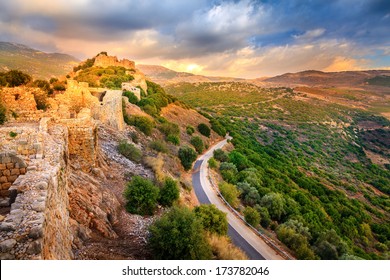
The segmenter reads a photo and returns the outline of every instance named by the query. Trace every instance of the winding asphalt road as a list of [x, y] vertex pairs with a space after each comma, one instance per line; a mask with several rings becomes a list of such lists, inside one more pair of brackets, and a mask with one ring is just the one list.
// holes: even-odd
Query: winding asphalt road
[[196, 161], [193, 169], [192, 180], [196, 196], [201, 204], [214, 204], [219, 209], [227, 214], [228, 224], [228, 233], [234, 244], [242, 249], [247, 254], [250, 259], [259, 260], [280, 260], [284, 259], [265, 243], [263, 239], [250, 229], [243, 221], [233, 214], [231, 210], [224, 204], [212, 187], [207, 175], [208, 174], [207, 167], [207, 162], [213, 155], [213, 151], [222, 148], [227, 142], [227, 138], [226, 140], [221, 141], [212, 147]]

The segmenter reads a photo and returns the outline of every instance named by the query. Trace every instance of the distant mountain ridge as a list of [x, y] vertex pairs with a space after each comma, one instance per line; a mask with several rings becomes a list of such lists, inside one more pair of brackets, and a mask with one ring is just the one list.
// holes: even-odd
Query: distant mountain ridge
[[155, 82], [164, 85], [177, 83], [184, 82], [192, 83], [203, 82], [212, 82], [233, 81], [243, 81], [244, 79], [237, 78], [231, 77], [216, 77], [200, 75], [184, 72], [178, 72], [159, 65], [149, 65], [137, 64], [136, 68], [140, 69], [143, 73]]
[[325, 72], [313, 70], [304, 71], [295, 73], [288, 73], [263, 80], [263, 82], [278, 84], [289, 85], [293, 86], [296, 85], [319, 86], [359, 86], [366, 85], [368, 80], [375, 77], [382, 76], [390, 76], [390, 70], [375, 70], [355, 71], [333, 72]]
[[6, 71], [14, 69], [23, 71], [31, 75], [35, 78], [39, 78], [48, 79], [52, 77], [56, 77], [65, 75], [71, 71], [73, 67], [78, 64], [79, 60], [76, 58], [67, 54], [57, 53], [46, 53], [21, 44], [6, 42], [0, 42], [0, 71]]

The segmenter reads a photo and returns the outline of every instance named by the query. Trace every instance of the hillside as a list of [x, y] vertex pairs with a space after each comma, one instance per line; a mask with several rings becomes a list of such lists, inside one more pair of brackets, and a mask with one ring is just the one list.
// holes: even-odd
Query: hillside
[[183, 72], [178, 72], [167, 68], [162, 66], [154, 65], [146, 65], [138, 64], [137, 67], [139, 69], [148, 77], [155, 82], [163, 85], [168, 84], [174, 84], [184, 82], [192, 83], [205, 82], [233, 81], [238, 81], [243, 79], [228, 77], [213, 77], [209, 76], [197, 75], [191, 73]]
[[[271, 88], [257, 87], [243, 83], [204, 83], [196, 84], [182, 83], [165, 87], [166, 91], [203, 112], [215, 123], [226, 129], [233, 138], [234, 149], [215, 153], [214, 176], [219, 180], [221, 193], [233, 202], [242, 213], [251, 213], [257, 218], [252, 220], [255, 226], [261, 226], [269, 236], [276, 237], [292, 250], [298, 259], [357, 259], [385, 259], [389, 258], [390, 232], [390, 188], [390, 122], [377, 113], [389, 112], [388, 93], [379, 94], [351, 88], [328, 88], [328, 92], [322, 89], [305, 86], [294, 88]], [[319, 82], [336, 74], [309, 71], [303, 74], [288, 74], [278, 81], [297, 81], [297, 76], [314, 84], [314, 78]], [[343, 77], [376, 75], [384, 71], [368, 71], [369, 73], [343, 73]]]
[[66, 54], [56, 53], [47, 53], [33, 49], [27, 46], [19, 44], [6, 42], [0, 42], [0, 71], [16, 70], [20, 70], [29, 74], [36, 78], [45, 79], [49, 79], [52, 77], [56, 77], [63, 76], [70, 72], [74, 66], [78, 64], [78, 59]]
[[378, 76], [390, 76], [390, 70], [379, 70], [357, 71], [331, 72], [324, 72], [318, 71], [311, 70], [295, 73], [288, 73], [278, 76], [266, 79], [261, 81], [288, 86], [301, 85], [321, 87], [336, 86], [362, 86], [367, 84], [368, 80]]

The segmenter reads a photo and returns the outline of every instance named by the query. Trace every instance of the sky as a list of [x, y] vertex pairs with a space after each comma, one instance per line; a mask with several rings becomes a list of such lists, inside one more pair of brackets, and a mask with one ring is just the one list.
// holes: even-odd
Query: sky
[[133, 60], [138, 64], [156, 64], [165, 66], [174, 70], [214, 76], [230, 76], [248, 78], [256, 78], [306, 70], [337, 71], [375, 69], [390, 69], [390, 0], [264, 0], [260, 1], [184, 0], [33, 0], [0, 0], [0, 40], [24, 44], [42, 51], [68, 53], [82, 60], [94, 56], [101, 51], [106, 51], [111, 55]]

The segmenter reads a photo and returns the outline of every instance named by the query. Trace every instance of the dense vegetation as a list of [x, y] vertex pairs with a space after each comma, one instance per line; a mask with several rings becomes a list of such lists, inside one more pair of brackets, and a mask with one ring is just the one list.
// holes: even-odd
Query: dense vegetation
[[[291, 89], [286, 88], [270, 89], [258, 89], [256, 98], [252, 92], [242, 90], [235, 98], [226, 89], [218, 90], [222, 85], [213, 85], [206, 83], [194, 86], [182, 85], [169, 87], [168, 91], [194, 106], [198, 106], [229, 132], [235, 149], [229, 153], [219, 150], [214, 153], [214, 158], [219, 161], [219, 171], [226, 182], [220, 183], [220, 189], [225, 198], [245, 214], [248, 221], [255, 226], [262, 226], [274, 231], [281, 240], [301, 259], [352, 259], [356, 258], [373, 259], [388, 258], [390, 243], [390, 205], [389, 192], [390, 180], [389, 165], [374, 164], [364, 150], [369, 150], [379, 156], [388, 158], [390, 133], [388, 120], [381, 117], [370, 115], [362, 111], [313, 99], [303, 99]], [[257, 211], [259, 218], [254, 214], [253, 210]]]
[[390, 76], [387, 76], [383, 75], [381, 76], [377, 76], [373, 78], [371, 78], [367, 80], [368, 84], [373, 85], [383, 86], [390, 87]]
[[100, 67], [88, 67], [78, 72], [75, 80], [82, 82], [87, 82], [90, 87], [103, 87], [111, 89], [121, 89], [122, 82], [127, 82], [132, 80], [135, 78], [128, 72], [130, 71], [123, 67], [114, 66], [110, 66], [106, 68]]

